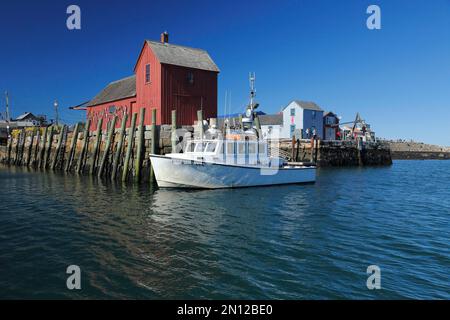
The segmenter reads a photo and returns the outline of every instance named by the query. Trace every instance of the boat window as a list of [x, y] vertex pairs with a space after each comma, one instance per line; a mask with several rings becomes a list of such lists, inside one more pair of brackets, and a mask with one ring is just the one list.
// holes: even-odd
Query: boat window
[[245, 154], [245, 143], [238, 143], [238, 154]]
[[214, 152], [216, 148], [216, 144], [217, 145], [215, 142], [212, 142], [208, 143], [208, 144], [206, 148], [206, 152]]
[[218, 154], [222, 153], [220, 154], [224, 154], [224, 144], [222, 142], [218, 142], [217, 144], [216, 153]]
[[206, 146], [206, 143], [197, 143], [195, 148], [195, 152], [203, 152]]
[[256, 143], [249, 143], [248, 147], [249, 149], [249, 154], [254, 154], [258, 153], [256, 151], [256, 145], [257, 147]]
[[234, 146], [234, 142], [227, 142], [227, 153], [229, 154], [233, 154], [235, 153]]
[[195, 143], [191, 142], [187, 144], [186, 148], [186, 152], [194, 152], [195, 147]]

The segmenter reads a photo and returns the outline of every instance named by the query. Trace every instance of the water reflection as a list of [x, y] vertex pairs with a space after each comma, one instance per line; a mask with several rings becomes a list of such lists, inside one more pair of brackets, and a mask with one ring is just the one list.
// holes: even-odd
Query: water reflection
[[[0, 168], [0, 182], [7, 187], [0, 196], [4, 204], [0, 218], [0, 257], [2, 264], [0, 283], [8, 297], [53, 298], [315, 298], [365, 297], [370, 298], [443, 297], [449, 288], [441, 284], [446, 275], [442, 271], [450, 258], [447, 250], [448, 216], [441, 214], [449, 211], [448, 189], [443, 188], [426, 197], [429, 201], [425, 203], [423, 198], [427, 191], [418, 184], [424, 177], [404, 165], [398, 168], [320, 170], [316, 184], [227, 190], [180, 190], [158, 189], [154, 186], [116, 183], [87, 176], [29, 170], [15, 167]], [[386, 288], [381, 292], [369, 292], [365, 287], [365, 268], [374, 262], [383, 266]], [[83, 274], [82, 291], [73, 293], [65, 289], [65, 268], [71, 264], [80, 265]], [[441, 187], [449, 180], [442, 179], [439, 167], [429, 164], [428, 172]], [[410, 279], [401, 278], [405, 268], [409, 270]], [[407, 268], [414, 263], [414, 272]]]

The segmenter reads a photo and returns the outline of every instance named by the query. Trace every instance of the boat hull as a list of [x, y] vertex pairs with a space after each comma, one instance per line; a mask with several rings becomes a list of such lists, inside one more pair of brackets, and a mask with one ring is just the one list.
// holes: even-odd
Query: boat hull
[[214, 163], [186, 160], [175, 159], [167, 156], [150, 155], [153, 169], [158, 186], [162, 188], [205, 188], [209, 189], [224, 188], [231, 188], [263, 186], [289, 184], [310, 183], [315, 182], [316, 172], [316, 167], [275, 168], [265, 168]]

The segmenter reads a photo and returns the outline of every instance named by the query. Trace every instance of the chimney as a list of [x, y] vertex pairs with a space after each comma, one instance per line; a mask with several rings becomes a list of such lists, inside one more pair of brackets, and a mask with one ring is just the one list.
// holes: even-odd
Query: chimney
[[161, 36], [161, 43], [163, 43], [164, 44], [169, 42], [169, 35], [166, 31], [162, 33]]

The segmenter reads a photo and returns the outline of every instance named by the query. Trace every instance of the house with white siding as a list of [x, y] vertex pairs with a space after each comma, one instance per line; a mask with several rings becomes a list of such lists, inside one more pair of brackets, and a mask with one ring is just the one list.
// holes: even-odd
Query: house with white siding
[[273, 138], [280, 138], [281, 136], [283, 125], [283, 116], [280, 112], [279, 114], [267, 115], [263, 115], [259, 116], [260, 123], [261, 127], [262, 135], [264, 139]]

